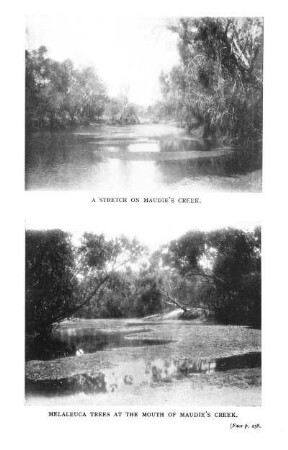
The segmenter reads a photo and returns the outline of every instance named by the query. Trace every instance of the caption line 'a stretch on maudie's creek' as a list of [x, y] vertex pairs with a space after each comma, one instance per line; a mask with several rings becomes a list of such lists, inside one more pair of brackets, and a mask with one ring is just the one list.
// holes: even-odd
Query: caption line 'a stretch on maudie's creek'
[[93, 203], [151, 203], [167, 203], [171, 204], [175, 203], [184, 204], [198, 204], [202, 203], [200, 197], [172, 197], [167, 197], [93, 197], [91, 201]]

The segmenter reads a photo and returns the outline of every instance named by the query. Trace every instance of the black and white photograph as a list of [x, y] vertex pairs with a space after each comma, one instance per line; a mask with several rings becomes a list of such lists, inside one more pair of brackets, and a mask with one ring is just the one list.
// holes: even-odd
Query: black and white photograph
[[31, 450], [110, 448], [133, 450], [212, 448], [231, 449], [285, 448], [287, 437], [285, 393], [286, 389], [287, 253], [287, 156], [285, 131], [287, 127], [287, 14], [283, 1], [216, 1], [112, 0], [49, 0], [12, 0], [1, 7], [1, 169], [1, 254], [1, 402], [2, 448], [27, 447]]
[[26, 236], [25, 358], [25, 400], [27, 405], [130, 406], [235, 406], [261, 406], [261, 230], [259, 224], [255, 223], [218, 227], [208, 224], [196, 227], [187, 220], [169, 230], [162, 221], [156, 225], [151, 221], [154, 232], [135, 223], [123, 235], [117, 226], [99, 218], [85, 227], [72, 230], [66, 227], [47, 229], [31, 222], [27, 223]]
[[264, 21], [262, 17], [181, 17], [159, 18], [98, 16], [94, 14], [70, 18], [64, 21], [60, 15], [35, 15], [26, 16], [25, 87], [25, 189], [36, 191], [60, 191], [143, 192], [148, 190], [159, 193], [167, 191], [179, 192], [183, 190], [207, 193], [244, 192], [262, 192], [263, 60], [263, 41]]

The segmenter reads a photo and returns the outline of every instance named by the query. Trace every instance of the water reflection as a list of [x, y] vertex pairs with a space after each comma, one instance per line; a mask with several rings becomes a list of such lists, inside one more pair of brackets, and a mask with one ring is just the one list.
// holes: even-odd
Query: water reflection
[[127, 150], [130, 152], [149, 152], [147, 153], [154, 152], [158, 152], [160, 151], [160, 147], [158, 142], [150, 142], [144, 141], [146, 142], [138, 142], [133, 144], [129, 144]]
[[243, 153], [239, 150], [236, 150], [228, 155], [222, 154], [216, 157], [198, 158], [193, 160], [179, 161], [175, 165], [173, 161], [166, 160], [157, 162], [160, 171], [163, 175], [164, 182], [166, 182], [167, 173], [169, 178], [169, 182], [177, 182], [184, 178], [191, 178], [195, 179], [208, 176], [213, 177], [235, 177], [241, 175], [245, 175], [252, 171], [252, 167], [255, 170], [261, 170], [261, 155], [256, 151], [246, 154], [244, 158], [242, 157]]
[[26, 394], [33, 394], [49, 396], [60, 395], [66, 395], [78, 393], [92, 394], [103, 392], [113, 392], [125, 385], [137, 385], [172, 382], [173, 380], [201, 373], [208, 374], [236, 369], [247, 369], [261, 367], [261, 352], [252, 352], [249, 353], [214, 359], [202, 359], [198, 360], [188, 359], [177, 361], [168, 361], [160, 359], [145, 364], [142, 360], [136, 361], [132, 367], [123, 362], [123, 365], [117, 370], [109, 371], [90, 371], [82, 373], [78, 373], [63, 377], [43, 378], [37, 376], [33, 378], [26, 377], [25, 384]]
[[217, 371], [218, 372], [231, 370], [238, 369], [243, 369], [259, 367], [261, 366], [261, 352], [250, 352], [243, 354], [230, 356], [226, 357], [211, 359], [212, 358], [194, 360], [188, 359], [181, 362], [178, 368], [179, 372], [183, 375], [187, 375], [195, 373], [203, 373], [210, 374]]
[[237, 177], [251, 173], [261, 168], [261, 157], [258, 152], [250, 149], [246, 152], [215, 148], [213, 144], [188, 136], [183, 130], [169, 126], [160, 126], [110, 127], [105, 125], [75, 132], [47, 132], [35, 133], [26, 136], [26, 189], [49, 190], [106, 190], [129, 191], [134, 190], [143, 191], [148, 188], [160, 190], [185, 180], [186, 184], [193, 183], [200, 183], [204, 180], [211, 190], [216, 189], [215, 178], [230, 177], [231, 183], [222, 189], [233, 190], [233, 182], [237, 183]]
[[163, 339], [148, 339], [130, 338], [136, 333], [143, 333], [151, 331], [149, 328], [120, 331], [112, 330], [96, 330], [93, 328], [73, 329], [59, 330], [50, 334], [40, 335], [30, 339], [26, 337], [26, 360], [50, 360], [72, 356], [79, 356], [86, 354], [109, 349], [130, 347], [151, 346], [169, 344], [173, 340]]

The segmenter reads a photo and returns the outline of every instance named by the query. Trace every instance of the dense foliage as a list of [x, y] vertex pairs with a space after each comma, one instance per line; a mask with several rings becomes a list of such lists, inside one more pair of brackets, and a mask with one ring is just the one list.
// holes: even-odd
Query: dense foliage
[[[144, 249], [134, 240], [130, 241], [124, 237], [107, 240], [103, 235], [95, 235], [91, 233], [84, 233], [80, 245], [76, 246], [72, 244], [69, 234], [56, 230], [52, 231], [27, 231], [26, 236], [26, 327], [28, 332], [33, 331], [41, 332], [46, 330], [55, 323], [72, 316], [79, 315], [85, 311], [98, 307], [104, 294], [111, 304], [109, 291], [118, 292], [119, 298], [121, 289], [116, 290], [119, 285], [116, 281], [122, 273], [122, 268], [127, 267], [135, 261], [140, 253], [144, 254]], [[110, 315], [117, 316], [111, 307]], [[109, 305], [105, 308], [110, 310]]]
[[126, 95], [120, 95], [116, 98], [108, 98], [106, 88], [92, 67], [86, 67], [79, 69], [75, 68], [72, 61], [68, 59], [63, 62], [59, 62], [47, 57], [47, 47], [41, 46], [38, 50], [26, 51], [25, 57], [26, 71], [26, 126], [28, 130], [35, 129], [56, 129], [76, 125], [81, 123], [86, 124], [92, 122], [106, 121], [112, 124], [134, 124], [139, 123], [136, 105], [130, 104]]
[[80, 244], [74, 246], [69, 235], [59, 230], [40, 232], [28, 231], [26, 237], [26, 322], [27, 332], [45, 330], [55, 323], [69, 317], [100, 318], [140, 317], [155, 314], [177, 308], [182, 308], [184, 312], [197, 308], [212, 312], [214, 317], [218, 322], [234, 324], [247, 324], [260, 327], [261, 321], [261, 237], [259, 228], [249, 232], [232, 229], [226, 229], [207, 233], [193, 231], [166, 245], [151, 254], [135, 240], [129, 240], [124, 237], [107, 239], [102, 235], [87, 233], [83, 235]]
[[206, 306], [213, 310], [217, 320], [224, 323], [243, 324], [248, 324], [260, 326], [261, 322], [261, 235], [258, 227], [252, 232], [245, 232], [241, 230], [229, 229], [207, 233], [201, 232], [192, 232], [188, 233], [178, 240], [171, 242], [161, 255], [162, 263], [175, 270], [179, 276], [188, 282], [197, 283], [189, 294], [193, 296], [189, 303]]
[[179, 35], [179, 50], [181, 63], [169, 72], [161, 75], [161, 82], [164, 102], [155, 106], [158, 113], [173, 117], [187, 127], [188, 132], [199, 125], [203, 126], [203, 138], [216, 138], [241, 144], [255, 143], [262, 137], [263, 69], [263, 20], [256, 18], [181, 18], [176, 25], [170, 26], [171, 30]]
[[51, 59], [46, 56], [47, 51], [46, 47], [42, 46], [37, 50], [30, 51], [26, 50], [26, 122], [27, 128], [57, 128], [68, 125], [100, 118], [103, 114], [107, 98], [105, 86], [91, 67], [87, 67], [82, 69], [76, 69], [71, 60], [67, 60], [60, 62]]
[[59, 230], [42, 232], [36, 231], [27, 231], [26, 236], [26, 331], [40, 331], [43, 329], [50, 328], [51, 324], [67, 317], [72, 309], [76, 302], [75, 294], [77, 291], [77, 281], [73, 275], [75, 265], [75, 261], [72, 247], [69, 235]]
[[90, 302], [91, 303], [79, 311], [79, 316], [85, 318], [113, 318], [142, 317], [162, 312], [165, 306], [162, 301], [157, 278], [149, 271], [143, 268], [135, 273], [129, 268], [122, 272], [115, 273], [109, 278], [96, 303]]
[[107, 102], [105, 109], [104, 116], [107, 122], [112, 125], [124, 125], [139, 124], [140, 122], [138, 116], [138, 112], [139, 106], [129, 103], [127, 95], [119, 95], [119, 98], [110, 98]]

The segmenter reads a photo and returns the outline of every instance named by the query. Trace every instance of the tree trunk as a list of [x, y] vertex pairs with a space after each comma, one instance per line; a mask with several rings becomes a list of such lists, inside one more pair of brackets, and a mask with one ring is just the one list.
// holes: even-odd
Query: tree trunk
[[165, 291], [161, 289], [160, 288], [160, 293], [164, 296], [168, 298], [172, 303], [168, 303], [177, 306], [183, 310], [185, 312], [187, 311], [187, 307], [183, 305], [180, 304], [178, 300], [177, 300]]

